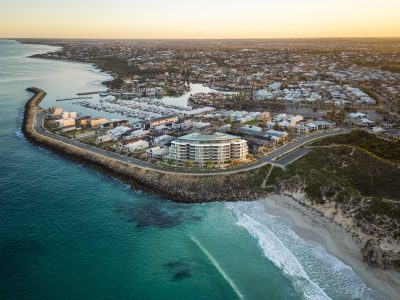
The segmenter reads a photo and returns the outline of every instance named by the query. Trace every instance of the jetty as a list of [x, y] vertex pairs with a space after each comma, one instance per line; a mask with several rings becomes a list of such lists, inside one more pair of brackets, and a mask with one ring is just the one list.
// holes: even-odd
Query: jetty
[[108, 91], [94, 91], [92, 92], [84, 92], [78, 93], [75, 95], [81, 96], [90, 95], [97, 94], [108, 93]]
[[94, 98], [92, 97], [76, 97], [72, 98], [68, 98], [60, 99], [56, 99], [56, 101], [62, 101], [77, 100], [92, 99]]

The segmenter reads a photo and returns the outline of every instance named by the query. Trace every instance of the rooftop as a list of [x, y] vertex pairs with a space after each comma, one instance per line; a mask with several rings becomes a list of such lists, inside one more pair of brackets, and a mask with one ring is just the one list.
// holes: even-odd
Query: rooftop
[[178, 140], [182, 140], [199, 141], [223, 141], [235, 139], [241, 138], [240, 137], [232, 135], [217, 132], [213, 134], [207, 134], [207, 135], [199, 133], [193, 133], [179, 137]]

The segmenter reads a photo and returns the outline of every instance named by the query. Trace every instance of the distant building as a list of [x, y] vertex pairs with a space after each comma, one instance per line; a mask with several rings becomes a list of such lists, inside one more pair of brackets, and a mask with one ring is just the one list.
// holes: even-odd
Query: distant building
[[130, 131], [131, 129], [130, 127], [122, 126], [118, 126], [114, 128], [107, 131], [107, 135], [109, 135], [110, 136], [112, 140], [116, 141], [117, 140], [124, 135]]
[[174, 116], [164, 116], [166, 117], [161, 117], [149, 120], [150, 121], [142, 122], [141, 124], [141, 128], [146, 129], [151, 129], [157, 126], [164, 125], [170, 125], [178, 121], [178, 117]]
[[263, 135], [263, 131], [261, 127], [250, 125], [246, 125], [242, 127], [241, 127], [238, 129], [240, 133], [247, 134], [255, 136], [259, 136]]
[[76, 123], [81, 126], [87, 126], [89, 121], [89, 119], [84, 117], [76, 119]]
[[129, 125], [129, 121], [127, 120], [121, 119], [117, 119], [119, 120], [112, 120], [105, 122], [101, 124], [101, 127], [106, 128], [114, 128], [120, 126], [125, 126]]
[[195, 123], [189, 120], [185, 120], [185, 121], [180, 123], [176, 123], [172, 124], [171, 128], [183, 131], [188, 130], [193, 127], [194, 124]]
[[68, 118], [76, 119], [77, 117], [77, 113], [75, 112], [69, 112], [65, 111], [63, 112], [62, 113], [62, 118], [65, 119], [70, 119]]
[[108, 119], [104, 118], [92, 118], [89, 122], [90, 126], [93, 127], [98, 127], [104, 123], [108, 122]]
[[264, 137], [273, 141], [276, 143], [279, 143], [285, 141], [288, 137], [288, 133], [283, 131], [269, 130], [267, 132], [266, 130]]
[[155, 146], [157, 147], [149, 148], [146, 152], [146, 156], [149, 158], [157, 158], [159, 159], [165, 157], [169, 154], [169, 147], [163, 146]]
[[207, 122], [194, 122], [193, 125], [194, 128], [200, 130], [208, 128], [212, 126], [212, 124]]
[[303, 134], [308, 133], [310, 132], [310, 128], [305, 124], [299, 124], [295, 126], [295, 129], [296, 133]]
[[58, 120], [58, 124], [60, 128], [71, 126], [75, 126], [75, 119], [71, 118], [63, 118]]
[[277, 125], [279, 126], [286, 129], [294, 127], [300, 122], [304, 120], [304, 117], [300, 115], [294, 115], [280, 114], [276, 117]]
[[244, 161], [248, 153], [247, 141], [237, 136], [230, 135], [216, 132], [218, 133], [207, 135], [203, 135], [199, 133], [194, 133], [183, 136], [172, 142], [169, 152], [169, 158], [175, 160], [178, 165], [192, 164], [193, 167], [205, 167], [210, 164], [214, 166], [221, 167], [227, 166], [233, 160]]
[[312, 122], [308, 123], [305, 125], [309, 130], [310, 131], [316, 131], [318, 130], [318, 126], [316, 125]]
[[278, 82], [276, 82], [271, 84], [267, 87], [273, 90], [277, 90], [281, 89], [282, 83]]
[[131, 132], [126, 136], [123, 138], [128, 140], [130, 139], [141, 138], [146, 136], [150, 134], [150, 131], [141, 129], [139, 130], [135, 130]]
[[175, 139], [173, 136], [167, 135], [160, 135], [162, 136], [155, 137], [153, 141], [153, 145], [157, 146], [161, 146], [165, 145], [169, 143]]
[[313, 121], [312, 123], [316, 126], [318, 130], [331, 129], [335, 127], [335, 123], [330, 122], [326, 121]]
[[322, 120], [323, 121], [314, 121], [307, 123], [302, 123], [295, 126], [295, 131], [298, 133], [302, 134], [314, 131], [329, 129], [331, 129], [335, 127], [337, 125], [333, 122], [330, 122]]
[[253, 97], [254, 100], [269, 100], [274, 98], [274, 93], [267, 89], [262, 89], [254, 92]]
[[368, 117], [368, 115], [364, 113], [358, 112], [354, 113], [351, 113], [347, 116], [350, 118], [356, 119], [359, 118], [364, 118]]
[[126, 150], [131, 153], [148, 148], [149, 146], [149, 142], [142, 140], [140, 140], [135, 142], [127, 144], [124, 146], [125, 150]]
[[356, 112], [358, 113], [350, 113], [345, 121], [351, 125], [362, 127], [371, 127], [376, 123], [373, 121], [368, 119], [368, 115], [360, 112]]

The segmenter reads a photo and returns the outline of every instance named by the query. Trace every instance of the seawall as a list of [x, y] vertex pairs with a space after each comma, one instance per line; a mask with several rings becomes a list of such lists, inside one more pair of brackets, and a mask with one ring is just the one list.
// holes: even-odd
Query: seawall
[[26, 138], [34, 144], [39, 145], [65, 157], [69, 159], [100, 171], [105, 174], [118, 179], [125, 183], [129, 184], [133, 189], [140, 189], [173, 201], [185, 203], [223, 201], [253, 200], [261, 197], [267, 195], [258, 182], [265, 174], [268, 170], [269, 166], [258, 169], [234, 174], [230, 174], [195, 176], [191, 176], [176, 174], [168, 174], [152, 170], [143, 169], [102, 155], [94, 152], [71, 145], [44, 135], [37, 132], [34, 127], [36, 114], [44, 110], [38, 106], [46, 94], [43, 90], [36, 88], [28, 88], [27, 90], [34, 93], [33, 97], [26, 102], [22, 130]]

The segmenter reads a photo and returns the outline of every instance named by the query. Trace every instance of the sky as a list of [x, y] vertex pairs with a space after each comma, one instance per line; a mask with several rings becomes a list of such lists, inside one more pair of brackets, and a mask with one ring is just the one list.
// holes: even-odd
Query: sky
[[197, 0], [0, 0], [0, 38], [91, 38], [162, 39], [243, 38], [306, 38], [329, 37], [400, 37], [400, 0]]

